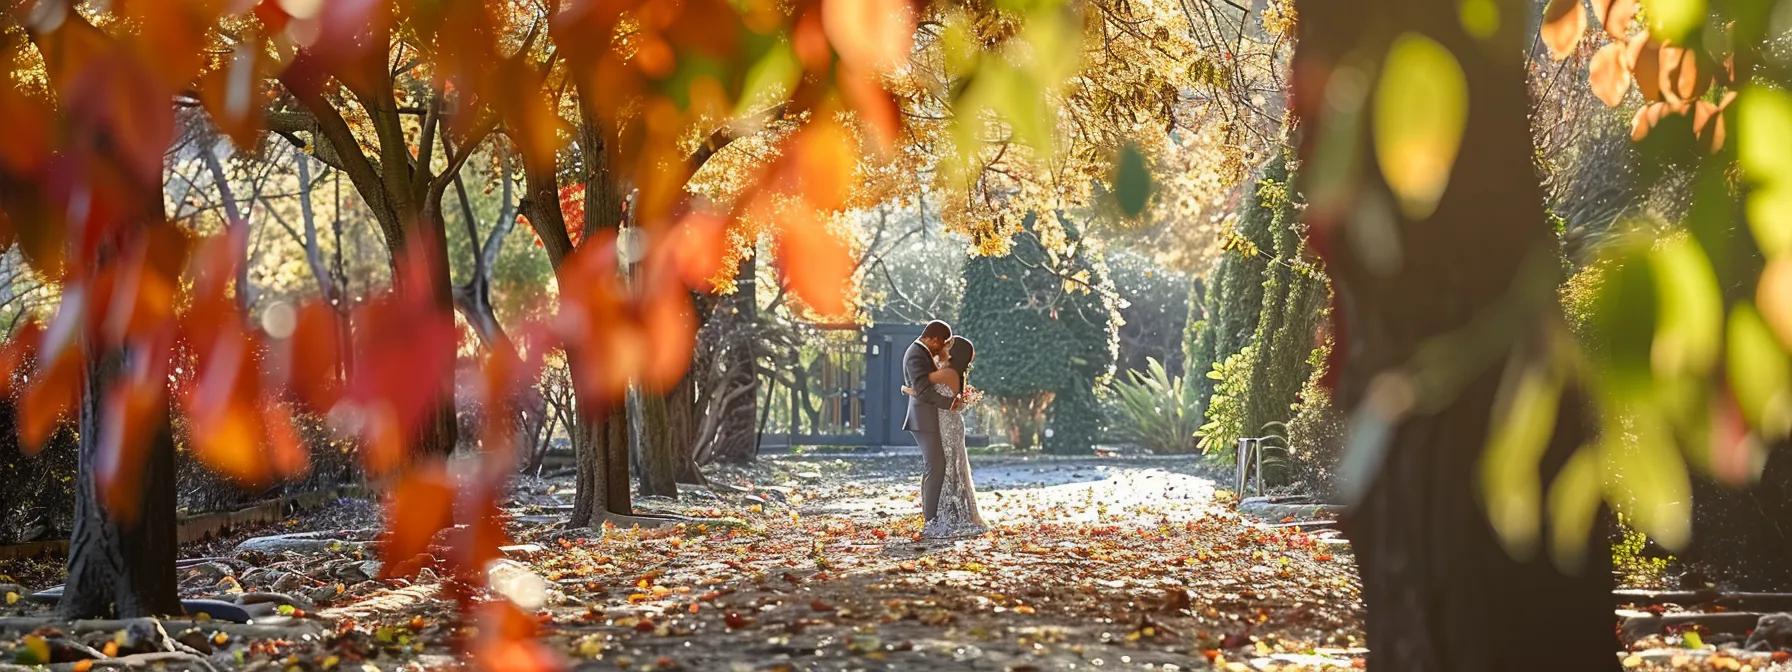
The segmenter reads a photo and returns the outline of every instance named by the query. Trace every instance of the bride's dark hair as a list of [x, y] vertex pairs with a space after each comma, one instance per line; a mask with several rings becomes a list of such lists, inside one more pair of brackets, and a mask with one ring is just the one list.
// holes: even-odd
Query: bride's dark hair
[[968, 375], [968, 370], [974, 358], [975, 349], [973, 343], [968, 339], [961, 336], [953, 336], [947, 343], [945, 347], [947, 354], [947, 366], [958, 371], [962, 379]]

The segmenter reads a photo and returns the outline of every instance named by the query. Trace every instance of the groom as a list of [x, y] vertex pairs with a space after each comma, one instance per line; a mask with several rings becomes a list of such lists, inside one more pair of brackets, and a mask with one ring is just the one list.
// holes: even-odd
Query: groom
[[926, 471], [922, 481], [923, 514], [925, 520], [933, 520], [938, 503], [945, 471], [945, 465], [938, 423], [940, 410], [954, 408], [955, 399], [938, 393], [927, 377], [936, 370], [934, 356], [941, 352], [952, 335], [952, 330], [945, 322], [934, 320], [925, 326], [921, 335], [905, 352], [903, 363], [904, 382], [917, 392], [909, 398], [903, 429], [910, 432], [922, 452]]

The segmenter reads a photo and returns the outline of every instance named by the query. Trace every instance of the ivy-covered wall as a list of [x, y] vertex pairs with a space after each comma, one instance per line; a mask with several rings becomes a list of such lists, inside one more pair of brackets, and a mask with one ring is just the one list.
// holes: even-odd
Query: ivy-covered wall
[[[1045, 450], [1058, 453], [1089, 453], [1102, 419], [1095, 390], [1104, 389], [1113, 373], [1118, 344], [1117, 294], [1096, 247], [1082, 243], [1077, 225], [1060, 217], [1029, 221], [1014, 240], [1008, 255], [972, 258], [964, 265], [964, 292], [956, 330], [977, 344], [977, 359], [969, 376], [970, 383], [996, 399], [986, 401], [1004, 409], [1037, 409], [1036, 402], [1049, 395], [1043, 430]], [[1039, 241], [1062, 236], [1070, 244], [1053, 248], [1075, 250], [1066, 255], [1052, 253]], [[1025, 434], [1034, 430], [1026, 418], [1003, 418], [1011, 424], [1026, 424]], [[1020, 446], [1030, 445], [1033, 436], [1018, 437]]]

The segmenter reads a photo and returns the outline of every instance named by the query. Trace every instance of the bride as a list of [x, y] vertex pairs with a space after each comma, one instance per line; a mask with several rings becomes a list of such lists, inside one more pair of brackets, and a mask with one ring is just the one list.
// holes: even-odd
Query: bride
[[[964, 420], [960, 410], [939, 409], [939, 429], [946, 467], [935, 517], [925, 522], [921, 537], [938, 539], [982, 535], [987, 529], [978, 510], [965, 441]], [[954, 336], [946, 343], [936, 371], [928, 376], [928, 380], [941, 395], [956, 398], [964, 391], [966, 375], [975, 353], [972, 342], [960, 336]], [[904, 392], [913, 395], [915, 390], [904, 387]]]

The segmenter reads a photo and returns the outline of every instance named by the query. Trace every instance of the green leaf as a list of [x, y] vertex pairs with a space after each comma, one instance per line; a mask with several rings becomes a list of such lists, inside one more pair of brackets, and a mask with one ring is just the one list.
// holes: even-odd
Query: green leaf
[[1750, 425], [1769, 438], [1782, 438], [1792, 431], [1792, 396], [1788, 396], [1788, 388], [1792, 386], [1792, 369], [1785, 354], [1779, 347], [1771, 330], [1752, 305], [1742, 302], [1731, 309], [1728, 322], [1727, 355], [1728, 382], [1744, 417]]
[[1792, 153], [1786, 150], [1792, 146], [1792, 94], [1779, 89], [1755, 85], [1745, 89], [1736, 102], [1737, 116], [1738, 161], [1753, 179], [1760, 181], [1787, 182], [1792, 180]]
[[1493, 0], [1461, 0], [1459, 4], [1459, 20], [1465, 31], [1481, 40], [1489, 40], [1497, 33], [1501, 20], [1499, 8]]
[[1541, 520], [1541, 484], [1539, 476], [1539, 463], [1554, 431], [1561, 390], [1561, 382], [1541, 366], [1528, 366], [1506, 382], [1496, 409], [1481, 467], [1482, 486], [1490, 521], [1508, 552], [1519, 558], [1528, 557], [1534, 552]]
[[735, 111], [736, 116], [745, 116], [760, 108], [783, 101], [794, 89], [801, 76], [801, 66], [788, 42], [780, 41], [769, 48], [747, 72]]
[[1652, 279], [1652, 265], [1647, 262], [1647, 248], [1639, 243], [1614, 249], [1603, 263], [1608, 269], [1594, 296], [1589, 323], [1592, 341], [1601, 344], [1590, 353], [1601, 368], [1600, 372], [1609, 392], [1629, 400], [1640, 399], [1653, 391], [1655, 382], [1652, 371], [1653, 331], [1650, 327], [1658, 322], [1654, 313], [1659, 304], [1656, 295], [1658, 284]]
[[1792, 179], [1784, 182], [1769, 183], [1753, 189], [1748, 196], [1746, 207], [1749, 226], [1760, 249], [1770, 258], [1777, 257], [1792, 251]]
[[1619, 510], [1636, 523], [1637, 528], [1670, 550], [1680, 550], [1690, 538], [1690, 512], [1691, 484], [1683, 457], [1673, 443], [1673, 431], [1661, 416], [1647, 409], [1613, 409], [1601, 440], [1601, 457], [1610, 490], [1609, 498]]
[[1706, 0], [1642, 0], [1643, 12], [1651, 32], [1658, 40], [1685, 44], [1693, 33], [1703, 26], [1706, 19], [1707, 9]]
[[1461, 66], [1447, 48], [1427, 36], [1406, 32], [1395, 39], [1388, 52], [1374, 97], [1373, 120], [1374, 147], [1378, 164], [1403, 213], [1412, 220], [1430, 217], [1448, 184], [1466, 124], [1470, 93]]
[[1656, 316], [1656, 331], [1651, 350], [1651, 361], [1657, 376], [1704, 375], [1715, 362], [1723, 335], [1723, 309], [1721, 293], [1712, 268], [1702, 249], [1690, 238], [1681, 235], [1653, 250], [1649, 258], [1659, 304]]
[[1551, 485], [1548, 495], [1548, 508], [1551, 519], [1551, 555], [1557, 566], [1566, 573], [1578, 570], [1584, 558], [1603, 494], [1599, 461], [1595, 450], [1583, 449], [1577, 451], [1562, 468]]
[[1683, 642], [1685, 647], [1689, 649], [1701, 649], [1705, 646], [1699, 633], [1694, 630], [1687, 630], [1683, 632]]
[[1113, 180], [1114, 197], [1122, 213], [1129, 218], [1136, 218], [1143, 213], [1150, 197], [1156, 188], [1145, 157], [1141, 151], [1132, 143], [1127, 143], [1120, 151], [1116, 161]]

